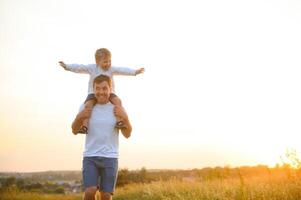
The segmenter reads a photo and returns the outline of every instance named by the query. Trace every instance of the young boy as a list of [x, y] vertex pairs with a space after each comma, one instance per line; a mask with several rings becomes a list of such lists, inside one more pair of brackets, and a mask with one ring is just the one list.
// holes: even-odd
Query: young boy
[[[121, 101], [115, 93], [115, 89], [114, 84], [113, 75], [130, 75], [134, 76], [140, 74], [144, 72], [144, 68], [140, 68], [136, 70], [128, 68], [116, 67], [111, 66], [111, 52], [105, 48], [101, 48], [95, 51], [95, 58], [96, 64], [90, 64], [86, 65], [78, 64], [66, 64], [62, 61], [59, 62], [60, 66], [64, 68], [65, 70], [70, 71], [77, 73], [82, 73], [90, 75], [88, 86], [88, 95], [85, 101], [85, 109], [89, 110], [92, 109], [96, 102], [95, 97], [93, 91], [93, 82], [96, 77], [101, 74], [111, 77], [112, 81], [112, 92], [110, 96], [110, 100], [112, 104], [116, 105], [121, 106]], [[79, 133], [88, 134], [88, 119], [83, 121], [83, 124]], [[123, 124], [121, 120], [117, 117], [117, 123], [115, 127], [118, 128], [123, 128]]]

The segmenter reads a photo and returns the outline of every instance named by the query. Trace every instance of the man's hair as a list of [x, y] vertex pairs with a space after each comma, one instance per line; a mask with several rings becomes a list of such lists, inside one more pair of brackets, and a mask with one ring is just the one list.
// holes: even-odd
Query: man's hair
[[111, 89], [112, 85], [112, 81], [110, 77], [105, 75], [100, 75], [96, 77], [93, 82], [93, 86], [96, 84], [98, 84], [105, 81], [105, 83], [106, 81]]
[[97, 61], [104, 58], [111, 57], [111, 53], [108, 49], [104, 48], [99, 48], [101, 49], [97, 49], [95, 53], [95, 60]]

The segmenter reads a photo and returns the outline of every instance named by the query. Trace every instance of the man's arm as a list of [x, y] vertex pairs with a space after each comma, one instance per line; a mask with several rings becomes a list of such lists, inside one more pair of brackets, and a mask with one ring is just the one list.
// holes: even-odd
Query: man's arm
[[72, 131], [74, 135], [76, 135], [80, 129], [82, 125], [83, 121], [84, 120], [90, 117], [91, 115], [92, 109], [84, 109], [78, 113], [72, 124]]
[[115, 116], [117, 116], [121, 118], [124, 124], [125, 128], [122, 128], [121, 131], [123, 135], [125, 138], [129, 138], [131, 136], [132, 128], [131, 124], [128, 118], [128, 116], [123, 108], [119, 106], [115, 106], [114, 108], [114, 112]]

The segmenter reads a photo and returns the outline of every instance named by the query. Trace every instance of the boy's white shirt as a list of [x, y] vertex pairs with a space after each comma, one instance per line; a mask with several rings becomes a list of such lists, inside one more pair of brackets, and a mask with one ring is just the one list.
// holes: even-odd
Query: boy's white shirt
[[118, 67], [112, 66], [107, 70], [106, 71], [102, 69], [102, 68], [95, 64], [90, 64], [86, 65], [82, 64], [67, 64], [66, 66], [66, 70], [71, 71], [77, 73], [89, 74], [90, 76], [88, 84], [88, 94], [94, 93], [93, 90], [93, 82], [96, 77], [100, 75], [105, 75], [109, 76], [112, 80], [112, 93], [115, 93], [115, 86], [114, 82], [113, 75], [124, 75], [135, 76], [136, 74], [136, 70], [130, 68], [122, 67]]

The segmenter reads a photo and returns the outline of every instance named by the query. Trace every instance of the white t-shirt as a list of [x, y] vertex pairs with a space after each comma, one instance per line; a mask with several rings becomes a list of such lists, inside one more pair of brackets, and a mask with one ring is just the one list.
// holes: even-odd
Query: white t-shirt
[[[91, 115], [88, 126], [88, 133], [86, 136], [85, 144], [85, 148], [83, 154], [84, 157], [89, 157], [96, 156], [114, 158], [118, 158], [119, 150], [119, 134], [118, 129], [115, 128], [116, 122], [116, 118], [113, 111], [114, 105], [109, 102], [105, 104], [97, 104], [93, 107]], [[81, 105], [81, 111], [84, 107], [84, 105]]]

